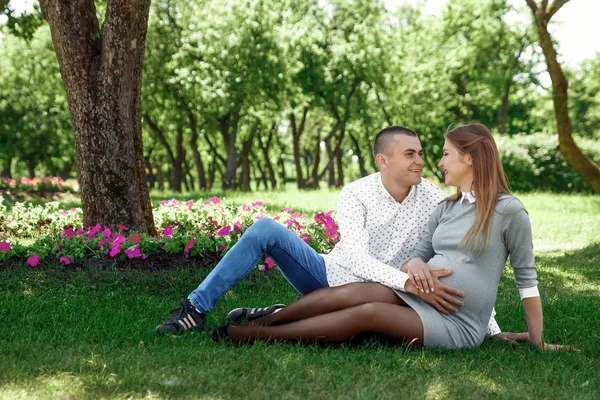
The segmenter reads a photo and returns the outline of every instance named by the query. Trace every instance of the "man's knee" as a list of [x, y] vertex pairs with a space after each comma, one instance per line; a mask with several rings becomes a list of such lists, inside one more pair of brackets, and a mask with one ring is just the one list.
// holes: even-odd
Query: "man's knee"
[[249, 227], [247, 231], [242, 235], [247, 239], [268, 239], [275, 232], [282, 227], [279, 223], [270, 218], [262, 218], [256, 221], [255, 221], [253, 225]]

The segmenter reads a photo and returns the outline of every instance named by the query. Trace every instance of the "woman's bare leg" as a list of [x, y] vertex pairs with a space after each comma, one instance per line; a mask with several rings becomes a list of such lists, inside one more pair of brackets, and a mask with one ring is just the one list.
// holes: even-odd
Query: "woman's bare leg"
[[397, 294], [391, 289], [378, 283], [351, 283], [346, 285], [330, 288], [325, 288], [317, 290], [306, 295], [282, 310], [251, 322], [245, 325], [256, 326], [269, 326], [292, 322], [344, 309], [363, 304], [376, 302], [403, 305], [405, 304]]
[[227, 336], [233, 343], [247, 343], [255, 341], [269, 341], [273, 340], [330, 342], [334, 343], [347, 341], [362, 333], [376, 333], [383, 334], [396, 339], [419, 344], [423, 343], [423, 327], [419, 316], [414, 310], [407, 306], [378, 302], [372, 302], [276, 326], [253, 326], [248, 324], [228, 327]]

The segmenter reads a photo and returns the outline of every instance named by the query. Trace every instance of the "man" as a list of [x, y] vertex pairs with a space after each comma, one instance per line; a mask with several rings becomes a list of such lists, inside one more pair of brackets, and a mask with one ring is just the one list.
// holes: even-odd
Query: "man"
[[[423, 150], [415, 132], [403, 126], [391, 126], [378, 133], [375, 140], [373, 153], [380, 171], [351, 183], [342, 189], [338, 199], [337, 217], [342, 239], [328, 255], [319, 255], [300, 238], [278, 222], [265, 218], [255, 222], [198, 287], [171, 314], [165, 321], [156, 327], [156, 333], [177, 335], [193, 330], [204, 329], [206, 315], [223, 295], [253, 270], [258, 262], [267, 254], [273, 259], [288, 282], [303, 295], [321, 288], [365, 281], [377, 282], [392, 288], [402, 290], [410, 276], [399, 268], [409, 257], [425, 230], [429, 218], [438, 203], [446, 197], [445, 193], [422, 177], [423, 161]], [[280, 304], [261, 309], [240, 308], [229, 313], [228, 319], [232, 321], [256, 319], [285, 307]], [[436, 288], [436, 294], [458, 296], [461, 292], [444, 284]], [[487, 333], [494, 335], [500, 331], [492, 315]], [[462, 303], [457, 299], [455, 303], [448, 302], [446, 312], [455, 312]]]

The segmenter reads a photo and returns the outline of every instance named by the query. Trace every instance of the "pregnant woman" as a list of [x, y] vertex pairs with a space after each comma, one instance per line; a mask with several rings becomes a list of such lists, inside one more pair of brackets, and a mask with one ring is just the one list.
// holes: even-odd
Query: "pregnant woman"
[[[532, 235], [529, 217], [522, 204], [509, 192], [495, 142], [488, 129], [481, 124], [468, 124], [449, 131], [445, 136], [444, 153], [439, 165], [444, 171], [446, 184], [457, 187], [457, 193], [440, 203], [430, 219], [427, 231], [407, 263], [401, 267], [410, 277], [403, 293], [377, 283], [356, 283], [315, 291], [278, 312], [244, 325], [218, 327], [211, 333], [215, 340], [228, 340], [235, 343], [276, 340], [296, 341], [343, 342], [363, 333], [371, 332], [429, 347], [440, 347], [449, 349], [472, 348], [482, 344], [495, 300], [502, 271], [509, 256], [526, 315], [529, 339], [536, 347], [556, 350], [566, 348], [558, 345], [548, 345], [543, 342], [543, 317], [532, 248]], [[457, 298], [437, 289], [445, 285], [460, 289]]]

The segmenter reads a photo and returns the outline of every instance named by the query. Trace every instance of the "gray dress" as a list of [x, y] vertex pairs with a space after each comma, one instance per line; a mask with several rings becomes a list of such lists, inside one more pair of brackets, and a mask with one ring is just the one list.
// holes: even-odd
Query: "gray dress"
[[487, 250], [483, 253], [475, 253], [460, 247], [463, 238], [475, 221], [476, 205], [467, 201], [444, 201], [436, 209], [430, 219], [426, 233], [412, 254], [412, 258], [418, 258], [428, 263], [431, 268], [443, 267], [454, 271], [450, 276], [442, 278], [442, 282], [459, 289], [465, 293], [464, 305], [457, 313], [441, 314], [432, 306], [411, 294], [399, 291], [395, 291], [406, 303], [418, 313], [424, 327], [424, 347], [441, 347], [450, 349], [473, 348], [482, 343], [495, 301], [500, 278], [509, 253], [517, 287], [521, 289], [537, 286], [537, 278], [532, 247], [532, 235], [529, 217], [523, 205], [513, 196], [502, 195], [497, 202], [496, 209], [492, 222]]

